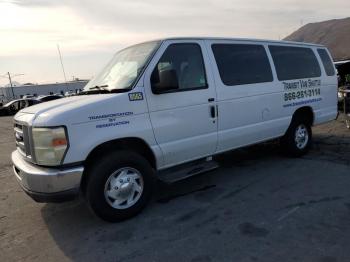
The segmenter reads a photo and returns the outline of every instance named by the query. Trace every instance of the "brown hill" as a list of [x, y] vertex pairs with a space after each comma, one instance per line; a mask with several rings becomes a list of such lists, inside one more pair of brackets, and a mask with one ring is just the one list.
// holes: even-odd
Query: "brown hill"
[[339, 60], [350, 59], [350, 16], [349, 18], [339, 19], [330, 20], [316, 23], [310, 23], [303, 26], [293, 33], [285, 38], [284, 40], [301, 42], [305, 42], [321, 44], [327, 46], [332, 54], [333, 58], [335, 61]]

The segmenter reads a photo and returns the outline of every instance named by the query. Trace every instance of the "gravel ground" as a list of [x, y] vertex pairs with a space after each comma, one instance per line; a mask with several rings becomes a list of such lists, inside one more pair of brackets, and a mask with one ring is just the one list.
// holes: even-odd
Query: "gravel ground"
[[280, 152], [276, 143], [272, 142], [234, 151], [220, 156], [221, 168], [171, 185], [160, 185], [154, 199], [142, 213], [133, 219], [117, 224], [105, 223], [92, 215], [81, 199], [61, 204], [37, 204], [24, 194], [17, 183], [11, 169], [10, 152], [15, 149], [12, 128], [12, 117], [1, 117], [0, 123], [0, 261], [168, 261], [191, 261], [195, 262], [220, 261], [306, 261], [329, 262], [350, 261], [350, 192], [350, 131], [346, 129], [342, 118], [314, 128], [314, 146], [311, 152], [303, 158], [295, 159], [284, 157]]

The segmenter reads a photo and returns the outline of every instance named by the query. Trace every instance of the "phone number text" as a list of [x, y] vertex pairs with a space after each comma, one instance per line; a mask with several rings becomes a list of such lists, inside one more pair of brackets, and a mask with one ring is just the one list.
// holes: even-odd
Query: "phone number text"
[[284, 94], [284, 101], [289, 101], [299, 99], [312, 97], [317, 96], [321, 94], [321, 92], [320, 88], [315, 88], [317, 89], [300, 90], [300, 91], [289, 92]]

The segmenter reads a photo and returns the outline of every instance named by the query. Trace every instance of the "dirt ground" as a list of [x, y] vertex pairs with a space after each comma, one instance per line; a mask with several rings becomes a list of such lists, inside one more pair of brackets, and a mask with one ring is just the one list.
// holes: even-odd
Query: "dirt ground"
[[220, 156], [221, 167], [217, 170], [166, 186], [161, 184], [152, 201], [140, 215], [127, 221], [116, 224], [105, 223], [91, 214], [82, 199], [60, 204], [41, 204], [33, 202], [21, 189], [14, 178], [10, 161], [10, 153], [15, 149], [11, 117], [1, 117], [0, 124], [0, 261], [177, 261], [207, 262], [212, 261], [285, 261], [329, 262], [350, 261], [350, 131], [346, 129], [343, 118], [314, 128], [314, 145], [312, 151], [304, 157], [298, 159], [288, 158], [281, 154], [276, 143], [272, 142], [234, 151]]

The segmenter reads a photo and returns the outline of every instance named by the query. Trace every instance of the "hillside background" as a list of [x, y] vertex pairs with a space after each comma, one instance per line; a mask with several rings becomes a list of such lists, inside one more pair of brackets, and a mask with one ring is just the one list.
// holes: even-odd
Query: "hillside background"
[[337, 19], [314, 23], [310, 23], [303, 26], [285, 38], [284, 40], [301, 42], [305, 42], [321, 44], [327, 46], [332, 54], [334, 61], [350, 59], [350, 17], [342, 19]]

